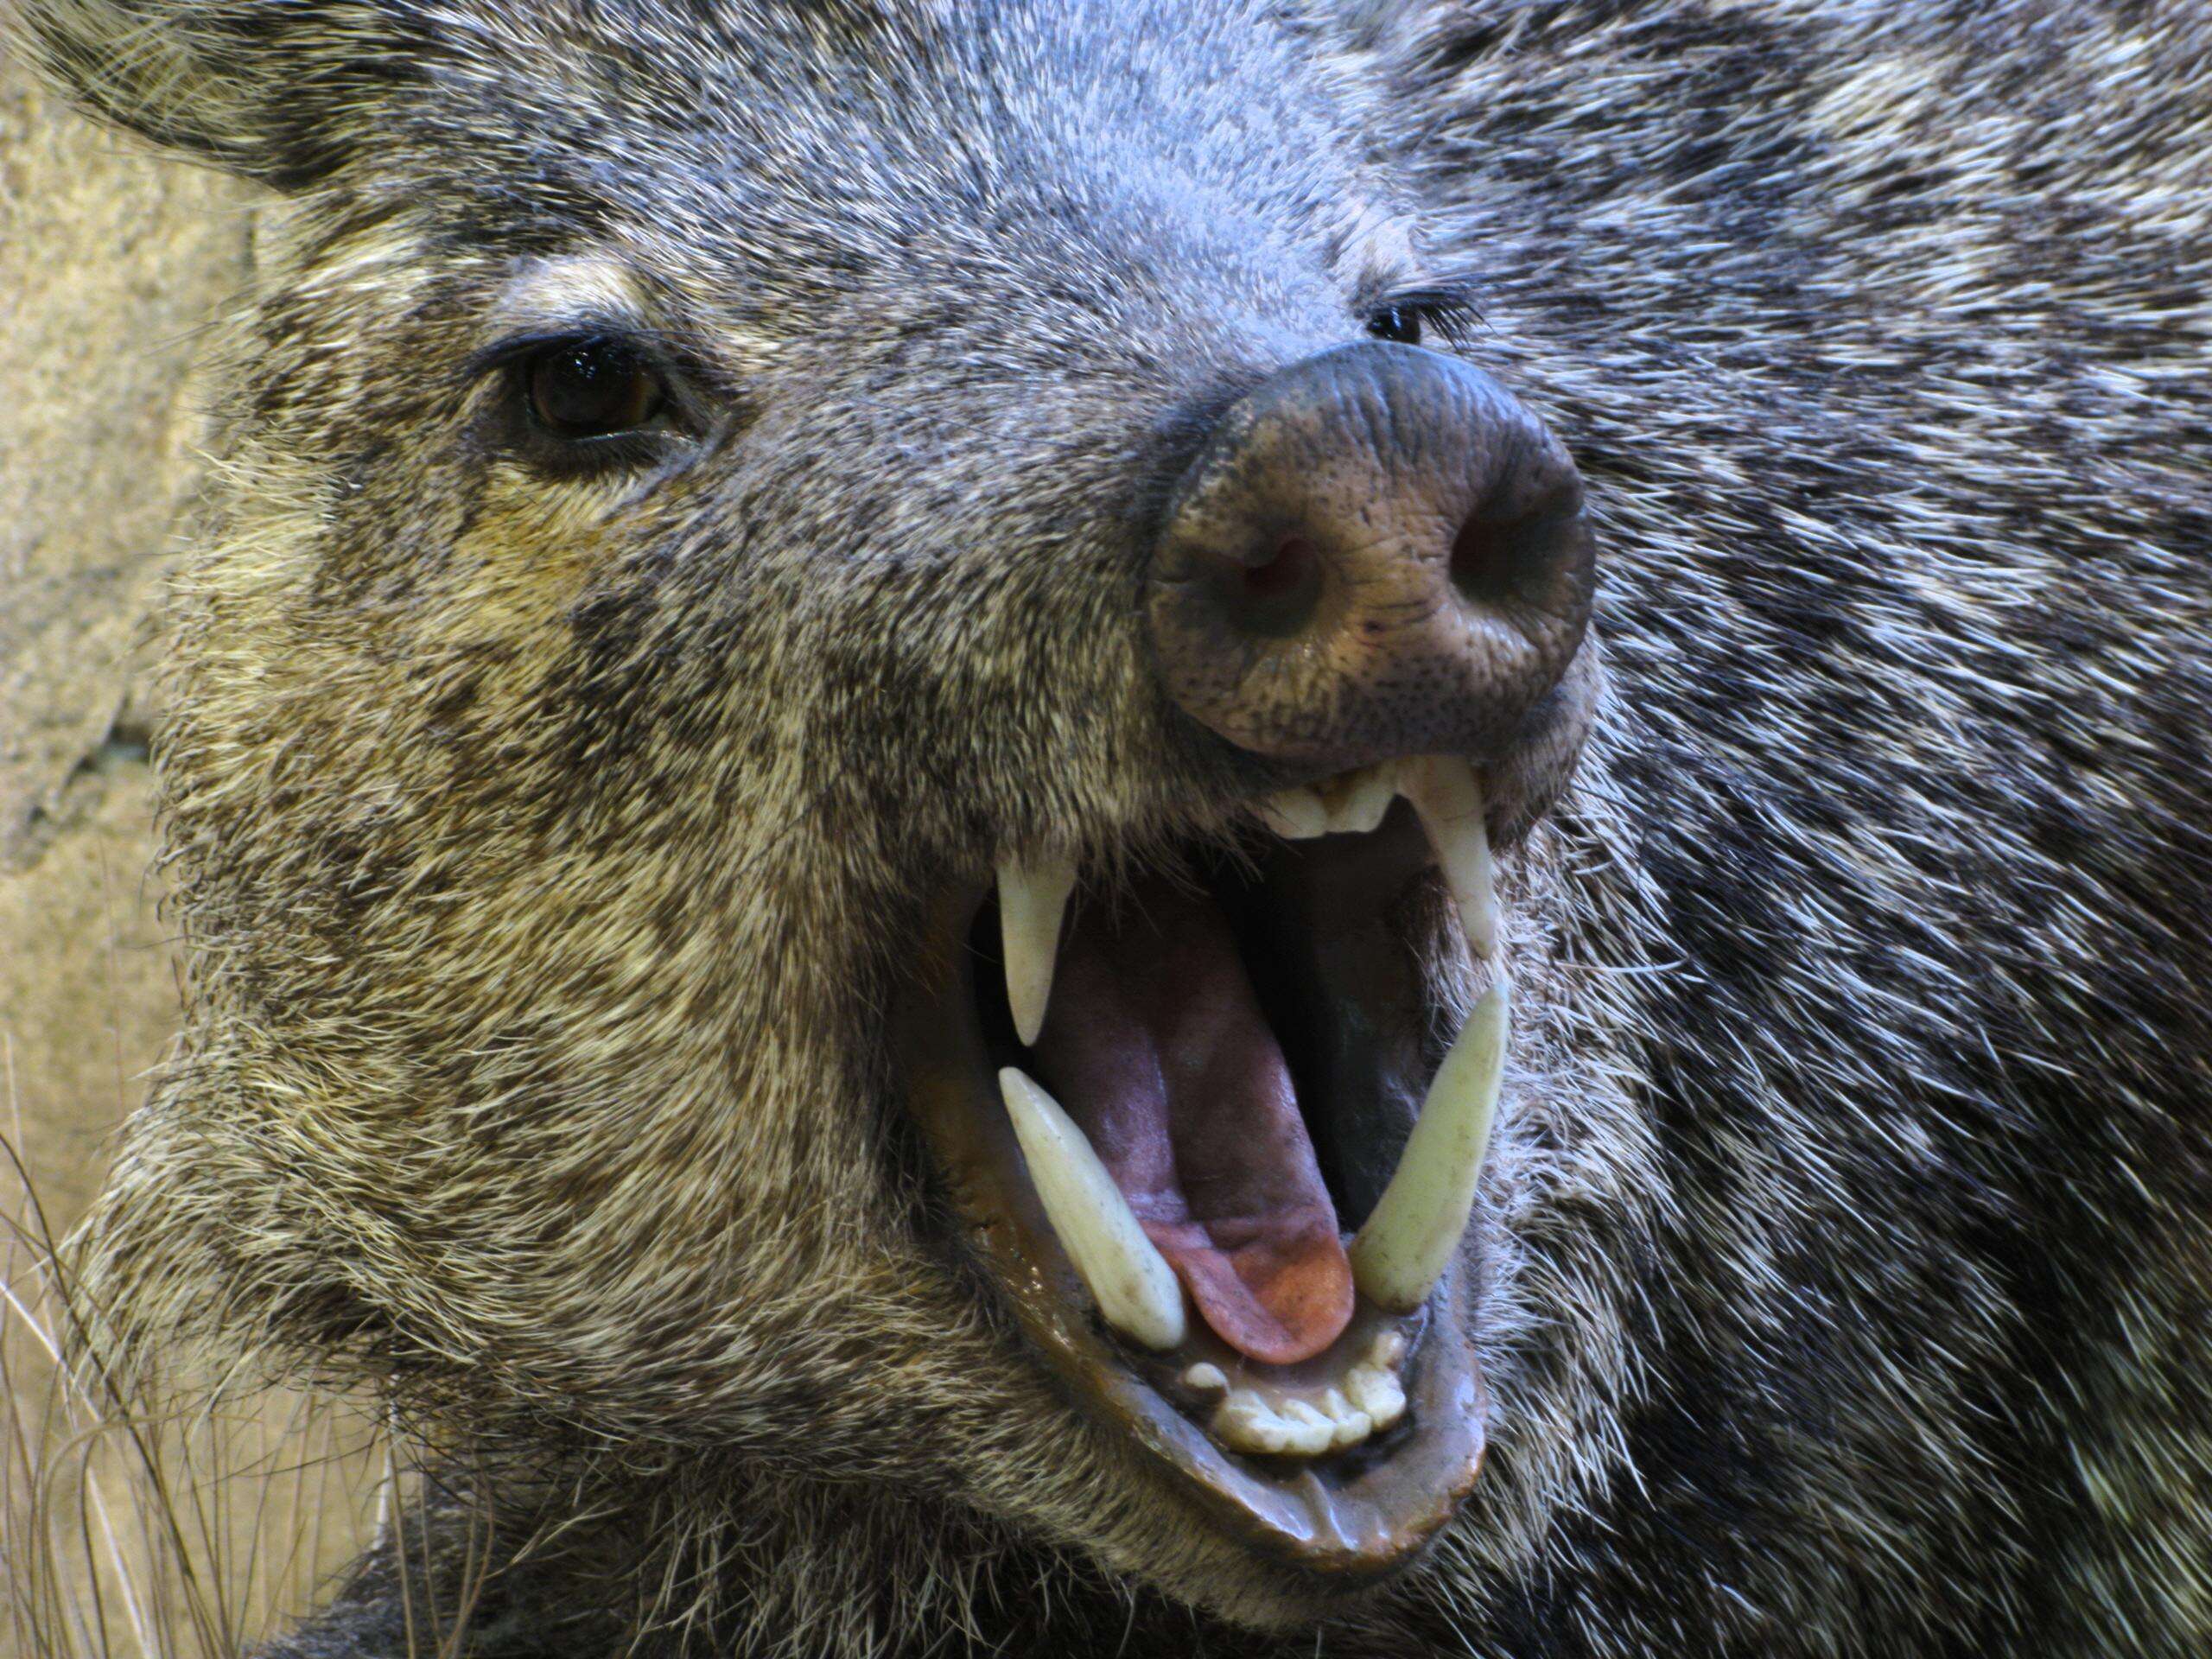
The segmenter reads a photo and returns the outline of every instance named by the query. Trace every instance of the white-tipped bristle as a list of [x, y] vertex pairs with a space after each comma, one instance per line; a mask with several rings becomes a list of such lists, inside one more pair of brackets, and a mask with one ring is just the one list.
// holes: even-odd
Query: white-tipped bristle
[[1035, 1045], [1048, 1008], [1063, 918], [1077, 875], [1073, 860], [1046, 859], [1031, 863], [1007, 858], [998, 865], [998, 887], [1006, 989], [1020, 1041], [1026, 1046]]
[[1408, 1312], [1424, 1303], [1451, 1258], [1466, 1227], [1496, 1114], [1510, 1025], [1508, 985], [1502, 974], [1473, 1009], [1434, 1078], [1386, 1191], [1350, 1248], [1351, 1262], [1358, 1287], [1369, 1299], [1394, 1312]]
[[1182, 1343], [1187, 1330], [1183, 1295], [1173, 1269], [1148, 1237], [1084, 1135], [1052, 1096], [1019, 1068], [1007, 1066], [999, 1072], [1001, 1093], [1039, 1197], [1065, 1251], [1110, 1325], [1155, 1351], [1171, 1349]]
[[1413, 804], [1455, 903], [1470, 950], [1478, 959], [1489, 959], [1497, 954], [1499, 929], [1494, 867], [1487, 835], [1484, 799], [1470, 763], [1456, 757], [1426, 757], [1402, 764], [1400, 788]]

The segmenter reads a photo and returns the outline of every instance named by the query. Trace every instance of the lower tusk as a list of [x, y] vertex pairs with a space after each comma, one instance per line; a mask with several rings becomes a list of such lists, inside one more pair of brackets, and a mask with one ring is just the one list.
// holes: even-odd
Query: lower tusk
[[1427, 1300], [1464, 1235], [1493, 1126], [1501, 1084], [1509, 1026], [1509, 986], [1502, 976], [1474, 1007], [1439, 1070], [1384, 1194], [1350, 1248], [1351, 1262], [1358, 1287], [1369, 1299], [1394, 1312], [1410, 1312]]
[[1182, 1292], [1173, 1269], [1143, 1231], [1131, 1208], [1082, 1131], [1049, 1093], [1018, 1068], [1007, 1066], [999, 1073], [1001, 1092], [1036, 1190], [1061, 1245], [1109, 1324], [1148, 1348], [1164, 1351], [1183, 1342], [1187, 1328]]

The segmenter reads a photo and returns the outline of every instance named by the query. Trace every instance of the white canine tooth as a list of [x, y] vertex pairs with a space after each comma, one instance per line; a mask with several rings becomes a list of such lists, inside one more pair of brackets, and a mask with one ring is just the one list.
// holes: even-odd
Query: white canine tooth
[[1227, 1390], [1228, 1382], [1225, 1373], [1216, 1364], [1204, 1362], [1192, 1365], [1183, 1375], [1182, 1380], [1185, 1386], [1200, 1392], [1217, 1392]]
[[1051, 1096], [1018, 1068], [1006, 1067], [999, 1074], [1002, 1095], [1041, 1203], [1065, 1252], [1109, 1325], [1151, 1349], [1164, 1351], [1179, 1344], [1186, 1332], [1183, 1295], [1173, 1270], [1143, 1231], [1125, 1198], [1080, 1129]]
[[1342, 834], [1366, 834], [1378, 828], [1399, 793], [1398, 762], [1382, 762], [1330, 779], [1319, 787], [1319, 796], [1326, 804], [1328, 832]]
[[1406, 1402], [1401, 1383], [1392, 1373], [1371, 1365], [1355, 1365], [1346, 1376], [1345, 1389], [1351, 1403], [1370, 1419], [1373, 1431], [1386, 1430], [1402, 1415]]
[[1077, 879], [1073, 861], [1051, 858], [1032, 863], [1007, 858], [997, 867], [1002, 949], [1007, 995], [1020, 1039], [1025, 1046], [1033, 1046], [1041, 1029], [1049, 1001], [1064, 912]]
[[1293, 788], [1279, 791], [1261, 803], [1261, 817], [1276, 834], [1287, 840], [1314, 839], [1329, 832], [1329, 810], [1319, 794], [1309, 788]]
[[1402, 763], [1399, 785], [1414, 807], [1454, 900], [1469, 946], [1477, 958], [1490, 958], [1497, 952], [1498, 925], [1493, 862], [1487, 836], [1484, 798], [1469, 762], [1455, 757], [1427, 757]]
[[1392, 1312], [1410, 1312], [1427, 1299], [1465, 1231], [1491, 1131], [1500, 1088], [1509, 1022], [1508, 982], [1501, 976], [1474, 1008], [1435, 1076], [1389, 1185], [1348, 1252], [1357, 1284], [1369, 1298]]

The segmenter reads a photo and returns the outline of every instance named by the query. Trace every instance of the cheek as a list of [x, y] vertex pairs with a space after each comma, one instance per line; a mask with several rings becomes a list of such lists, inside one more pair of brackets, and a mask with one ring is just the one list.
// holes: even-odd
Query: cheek
[[545, 491], [497, 474], [489, 481], [467, 531], [456, 541], [443, 579], [424, 605], [422, 623], [431, 641], [457, 649], [528, 652], [560, 649], [569, 632], [571, 617], [594, 580], [618, 556], [598, 505], [569, 490]]

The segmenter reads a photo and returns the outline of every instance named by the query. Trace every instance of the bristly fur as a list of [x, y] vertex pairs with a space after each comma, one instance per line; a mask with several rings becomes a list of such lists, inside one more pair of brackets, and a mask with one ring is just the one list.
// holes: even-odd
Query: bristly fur
[[[280, 1370], [378, 1387], [444, 1456], [456, 1539], [493, 1525], [512, 1564], [481, 1610], [469, 1652], [1095, 1652], [1914, 1656], [2018, 1652], [2151, 1659], [2212, 1650], [2212, 14], [2188, 3], [1779, 0], [1353, 5], [1325, 16], [1268, 3], [711, 4], [671, 0], [18, 0], [16, 45], [101, 113], [276, 186], [288, 200], [228, 362], [226, 446], [175, 620], [164, 822], [193, 970], [187, 1046], [130, 1138], [90, 1238], [123, 1341], [243, 1346]], [[1135, 600], [1150, 514], [1215, 411], [1276, 366], [1359, 335], [1361, 306], [1389, 293], [1463, 296], [1475, 320], [1443, 337], [1541, 409], [1576, 453], [1600, 520], [1611, 707], [1572, 799], [1516, 861], [1511, 902], [1530, 1021], [1475, 1232], [1496, 1425], [1482, 1485], [1440, 1548], [1389, 1590], [1338, 1603], [1244, 1559], [1052, 1389], [969, 1262], [904, 1119], [879, 1020], [933, 889], [1041, 835], [1117, 866], [1233, 824], [1250, 780], [1170, 717], [1147, 669]], [[462, 368], [509, 337], [613, 310], [695, 363], [716, 416], [657, 467], [611, 482], [544, 476], [502, 443], [501, 376]], [[284, 1655], [404, 1651], [402, 1578], [389, 1550]]]

